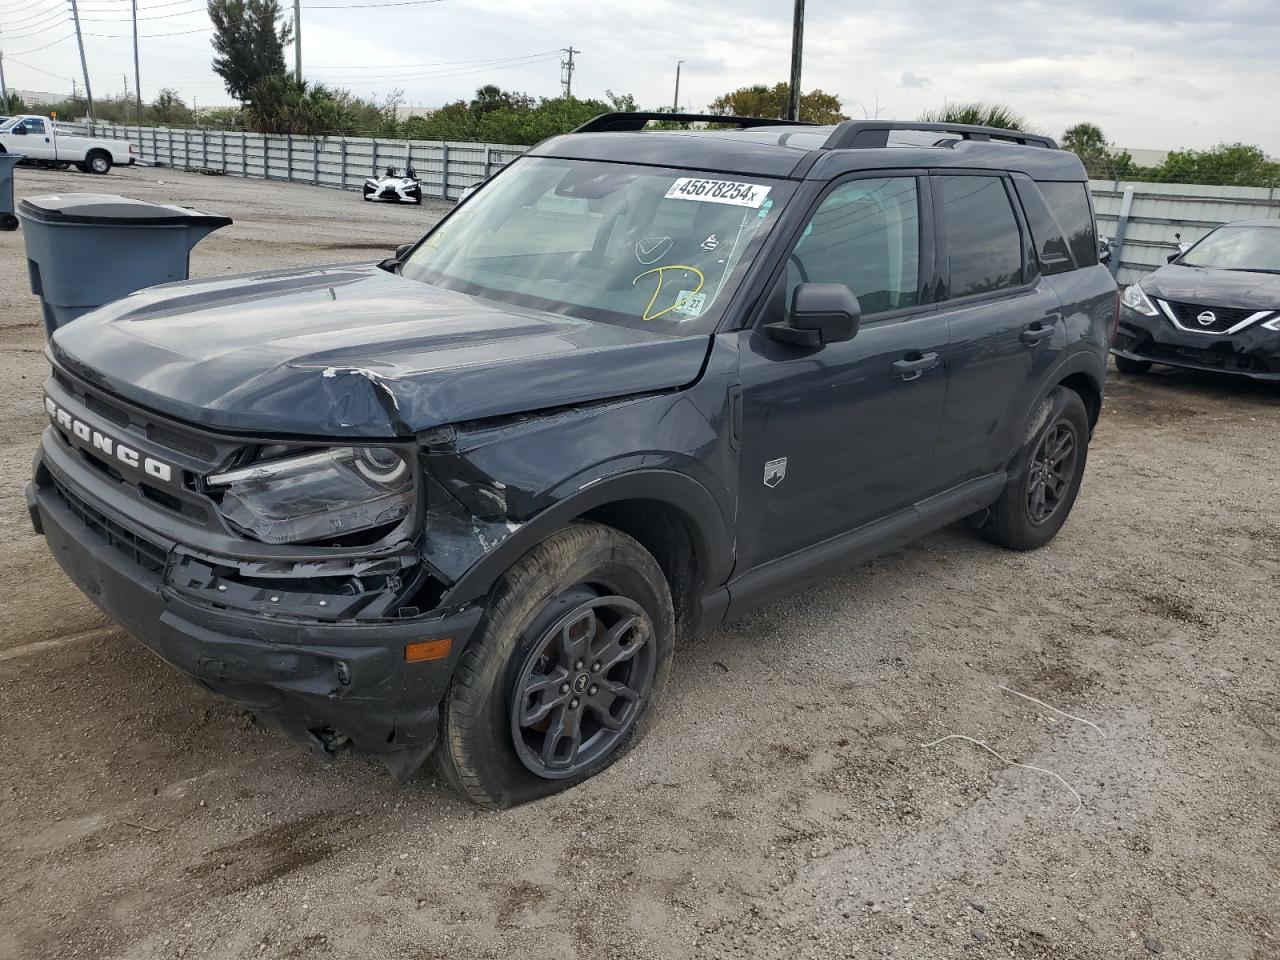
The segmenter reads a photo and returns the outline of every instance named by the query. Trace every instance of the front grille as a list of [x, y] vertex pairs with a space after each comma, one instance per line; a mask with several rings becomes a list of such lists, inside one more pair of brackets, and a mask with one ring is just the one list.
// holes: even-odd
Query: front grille
[[[1259, 311], [1248, 309], [1218, 307], [1207, 305], [1165, 301], [1169, 309], [1183, 327], [1208, 333], [1224, 333]], [[1211, 313], [1215, 319], [1207, 324], [1199, 319], [1201, 314]]]
[[207, 462], [214, 462], [218, 457], [218, 450], [213, 444], [157, 423], [149, 423], [146, 430], [148, 438], [158, 444]]
[[85, 526], [127, 557], [134, 563], [153, 573], [160, 573], [164, 569], [167, 557], [166, 551], [157, 545], [127, 530], [68, 489], [55, 478], [50, 476], [55, 492], [68, 508]]
[[126, 411], [86, 391], [84, 395], [84, 402], [87, 409], [109, 420], [119, 426], [126, 427], [130, 426], [131, 422], [129, 415]]

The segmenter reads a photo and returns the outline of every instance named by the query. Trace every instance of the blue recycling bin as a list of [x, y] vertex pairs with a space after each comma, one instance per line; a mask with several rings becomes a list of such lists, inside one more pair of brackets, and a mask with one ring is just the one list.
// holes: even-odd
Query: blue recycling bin
[[181, 207], [104, 194], [67, 194], [23, 199], [17, 211], [22, 223], [32, 292], [41, 297], [46, 336], [83, 314], [143, 288], [189, 278], [189, 251], [208, 234], [231, 223], [231, 219]]
[[19, 222], [14, 213], [13, 186], [13, 169], [24, 158], [22, 155], [0, 152], [0, 230], [12, 231], [17, 229]]

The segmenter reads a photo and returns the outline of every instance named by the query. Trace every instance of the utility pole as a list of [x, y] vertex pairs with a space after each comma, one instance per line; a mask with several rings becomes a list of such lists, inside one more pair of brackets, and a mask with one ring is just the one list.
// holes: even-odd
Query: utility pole
[[139, 137], [141, 137], [142, 103], [140, 77], [137, 16], [137, 0], [131, 0], [132, 12], [133, 47], [135, 71], [135, 90], [137, 113], [137, 123], [139, 127]]
[[90, 82], [87, 67], [87, 63], [78, 13], [77, 0], [70, 0], [71, 7], [82, 68], [83, 78], [85, 82], [89, 121], [91, 125], [95, 124], [96, 120]]
[[804, 0], [795, 0], [791, 60], [791, 71], [787, 120], [799, 120], [803, 32], [804, 28]]
[[673, 111], [678, 113], [680, 109], [679, 104], [679, 94], [681, 66], [686, 60], [678, 60], [676, 68], [675, 89], [673, 101]]
[[295, 57], [295, 79], [300, 85], [302, 81], [302, 62], [301, 11], [300, 0], [294, 0], [294, 35]]
[[8, 99], [7, 87], [4, 79], [3, 60], [3, 51], [0, 49], [0, 108], [7, 111]]
[[582, 52], [576, 50], [571, 46], [562, 50], [563, 53], [567, 54], [567, 59], [562, 60], [562, 84], [566, 98], [572, 98], [572, 85], [573, 73], [575, 68], [574, 61], [574, 54]]

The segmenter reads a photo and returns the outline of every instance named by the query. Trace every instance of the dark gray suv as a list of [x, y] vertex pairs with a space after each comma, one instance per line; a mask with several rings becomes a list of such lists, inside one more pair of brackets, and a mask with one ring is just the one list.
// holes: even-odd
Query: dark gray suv
[[[447, 779], [474, 801], [499, 807], [558, 791], [604, 769], [632, 743], [669, 673], [675, 641], [965, 517], [991, 540], [1019, 551], [1046, 545], [1064, 524], [1080, 487], [1117, 315], [1116, 285], [1099, 261], [1084, 168], [1049, 139], [989, 128], [861, 121], [821, 127], [750, 118], [613, 113], [532, 149], [392, 260], [198, 280], [145, 290], [84, 316], [51, 337], [46, 429], [28, 492], [32, 522], [84, 592], [160, 657], [326, 755], [346, 746], [383, 755], [396, 776], [409, 778], [433, 751]], [[642, 130], [650, 120], [704, 121], [737, 129]]]

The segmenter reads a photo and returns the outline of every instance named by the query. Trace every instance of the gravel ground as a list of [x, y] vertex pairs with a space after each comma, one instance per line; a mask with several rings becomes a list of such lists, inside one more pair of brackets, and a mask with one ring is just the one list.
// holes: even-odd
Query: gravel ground
[[[325, 767], [178, 675], [108, 623], [70, 587], [30, 529], [20, 495], [42, 420], [37, 387], [47, 371], [17, 234], [0, 234], [0, 543], [0, 726], [8, 749], [0, 763], [0, 957], [120, 957], [824, 957], [1280, 958], [1280, 707], [1276, 693], [1280, 571], [1280, 389], [1178, 372], [1112, 381], [1081, 498], [1062, 536], [1040, 553], [1010, 555], [955, 528], [683, 646], [650, 736], [609, 773], [566, 794], [506, 813], [477, 813], [428, 775], [397, 789], [377, 763], [349, 755]], [[195, 275], [379, 254], [416, 235], [441, 209], [371, 207], [351, 193], [133, 168], [102, 177], [19, 170], [18, 195], [103, 190], [197, 205], [237, 220], [195, 249]], [[973, 737], [1024, 768], [1006, 763], [954, 735]]]

